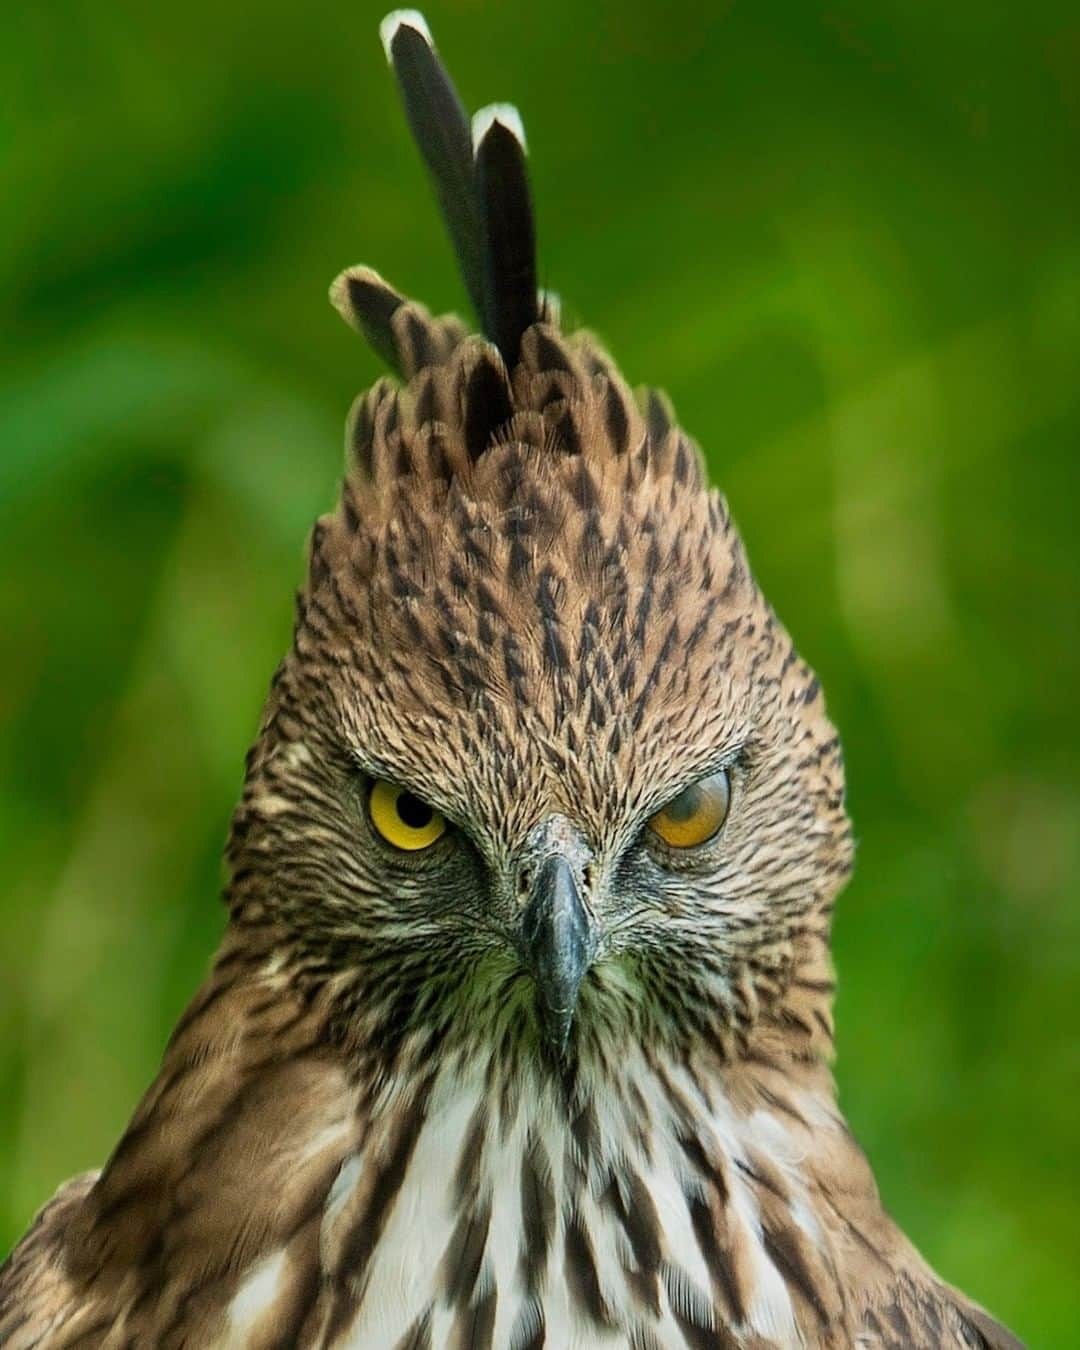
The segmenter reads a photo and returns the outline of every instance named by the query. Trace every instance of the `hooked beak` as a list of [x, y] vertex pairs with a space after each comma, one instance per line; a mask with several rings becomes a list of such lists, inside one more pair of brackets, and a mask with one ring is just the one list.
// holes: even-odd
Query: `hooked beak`
[[565, 1056], [581, 982], [596, 951], [596, 932], [582, 901], [572, 867], [562, 855], [547, 856], [538, 870], [522, 920], [521, 931], [523, 950], [535, 980], [538, 1013], [546, 1039], [559, 1058]]

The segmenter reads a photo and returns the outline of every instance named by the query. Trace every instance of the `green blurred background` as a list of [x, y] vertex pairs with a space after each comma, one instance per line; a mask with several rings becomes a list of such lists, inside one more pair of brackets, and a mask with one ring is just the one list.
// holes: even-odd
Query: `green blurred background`
[[[745, 5], [556, 0], [533, 6], [435, 0], [427, 14], [468, 102], [514, 98], [529, 126], [545, 282], [608, 341], [630, 378], [665, 384], [730, 499], [764, 587], [822, 677], [846, 745], [861, 858], [837, 918], [841, 1097], [894, 1212], [934, 1263], [1042, 1347], [1076, 1346], [1080, 1106], [1077, 719], [1080, 642], [1075, 538], [1080, 440], [1080, 20], [1074, 3], [912, 5], [903, 0]], [[201, 976], [222, 925], [220, 847], [267, 681], [287, 642], [307, 525], [334, 497], [345, 409], [377, 364], [327, 307], [326, 284], [342, 265], [364, 260], [437, 309], [464, 301], [378, 45], [378, 8], [320, 1], [195, 0], [172, 6], [58, 0], [7, 11], [0, 74], [0, 630], [4, 644], [0, 698], [0, 1250], [13, 1241], [62, 1177], [102, 1161], [153, 1071], [167, 1032]]]

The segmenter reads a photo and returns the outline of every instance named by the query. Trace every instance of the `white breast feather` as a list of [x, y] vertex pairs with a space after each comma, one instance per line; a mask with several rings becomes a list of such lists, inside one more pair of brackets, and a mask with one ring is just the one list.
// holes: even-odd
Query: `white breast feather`
[[[457, 1311], [445, 1305], [441, 1286], [443, 1257], [455, 1229], [454, 1176], [477, 1104], [487, 1090], [483, 1072], [452, 1067], [436, 1085], [404, 1181], [394, 1201], [369, 1266], [360, 1312], [334, 1350], [384, 1350], [398, 1341], [434, 1301], [433, 1345], [444, 1346], [451, 1337]], [[563, 1174], [570, 1122], [549, 1097], [523, 1091], [519, 1113], [501, 1138], [494, 1128], [484, 1145], [479, 1185], [491, 1192], [492, 1210], [480, 1281], [498, 1290], [494, 1347], [505, 1350], [525, 1299], [519, 1265], [522, 1229], [521, 1162], [530, 1130], [539, 1132], [550, 1162], [558, 1218], [542, 1300], [548, 1345], [559, 1350], [616, 1350], [619, 1342], [584, 1318], [571, 1298], [565, 1265], [566, 1181]], [[796, 1213], [809, 1237], [820, 1242], [820, 1234], [802, 1194], [792, 1142], [782, 1122], [760, 1112], [750, 1119], [735, 1112], [725, 1100], [714, 1100], [707, 1117], [708, 1152], [730, 1160], [726, 1170], [733, 1216], [742, 1225], [753, 1286], [745, 1326], [734, 1330], [793, 1346], [800, 1340], [786, 1283], [765, 1250], [756, 1196], [733, 1162], [744, 1159], [750, 1143], [777, 1161], [792, 1184]], [[683, 1273], [675, 1297], [699, 1303], [710, 1298], [711, 1276], [695, 1234], [686, 1201], [687, 1166], [664, 1087], [641, 1060], [625, 1067], [634, 1079], [653, 1122], [651, 1156], [641, 1156], [618, 1108], [597, 1096], [599, 1150], [603, 1156], [628, 1162], [643, 1180], [656, 1208], [669, 1261]], [[602, 1170], [595, 1170], [579, 1207], [594, 1248], [602, 1290], [615, 1309], [631, 1305], [623, 1270], [629, 1249], [625, 1235], [601, 1204]], [[262, 1260], [249, 1271], [229, 1308], [227, 1350], [245, 1347], [279, 1290], [286, 1254], [283, 1249]], [[320, 1237], [324, 1263], [341, 1238], [337, 1230], [366, 1169], [362, 1154], [346, 1157], [329, 1194]], [[661, 1314], [651, 1333], [665, 1350], [686, 1350], [666, 1292], [662, 1290]], [[692, 1083], [677, 1083], [693, 1099]]]

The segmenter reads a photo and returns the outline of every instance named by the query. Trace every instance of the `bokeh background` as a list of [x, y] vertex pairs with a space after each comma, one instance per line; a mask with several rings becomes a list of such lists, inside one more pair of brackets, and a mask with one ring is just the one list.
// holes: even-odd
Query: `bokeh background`
[[[1079, 1346], [1076, 1249], [1080, 1142], [1077, 525], [1080, 443], [1080, 21], [1074, 4], [837, 0], [767, 4], [432, 0], [427, 13], [468, 102], [514, 98], [529, 126], [545, 282], [609, 342], [630, 378], [665, 384], [731, 501], [763, 585], [821, 675], [846, 743], [860, 866], [837, 917], [841, 1097], [894, 1212], [934, 1263], [1042, 1347]], [[188, 0], [181, 5], [58, 0], [8, 9], [0, 58], [0, 918], [0, 1251], [64, 1176], [102, 1161], [152, 1074], [168, 1030], [200, 978], [222, 925], [220, 848], [267, 680], [288, 639], [306, 528], [334, 496], [346, 406], [378, 366], [326, 305], [326, 284], [342, 265], [364, 260], [437, 309], [464, 300], [375, 35], [380, 8], [337, 0]]]

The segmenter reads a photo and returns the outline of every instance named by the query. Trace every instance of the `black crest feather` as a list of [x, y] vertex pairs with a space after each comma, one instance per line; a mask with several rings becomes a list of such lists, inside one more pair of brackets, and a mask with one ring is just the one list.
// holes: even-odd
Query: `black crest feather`
[[[379, 28], [386, 53], [396, 77], [410, 128], [432, 180], [465, 285], [485, 335], [496, 345], [509, 369], [517, 362], [523, 332], [541, 317], [554, 311], [554, 303], [537, 295], [534, 218], [527, 174], [524, 136], [516, 109], [504, 104], [493, 104], [479, 112], [471, 124], [451, 79], [439, 57], [424, 18], [416, 10], [397, 10], [386, 16]], [[376, 288], [366, 272], [362, 285], [348, 284], [348, 295], [337, 294], [334, 301], [361, 330], [377, 352], [398, 370], [403, 368], [400, 337], [389, 328], [401, 299], [380, 280]]]
[[478, 315], [483, 316], [483, 279], [482, 234], [476, 190], [472, 138], [469, 119], [452, 80], [435, 51], [427, 25], [416, 11], [394, 11], [385, 18], [380, 30], [388, 58], [396, 76], [408, 123], [433, 183], [469, 296]]
[[508, 366], [516, 364], [523, 332], [539, 318], [538, 309], [533, 215], [527, 175], [524, 141], [516, 111], [503, 105], [494, 105], [479, 112], [474, 120], [476, 183], [484, 229], [484, 307], [482, 317], [485, 332], [495, 342]]

